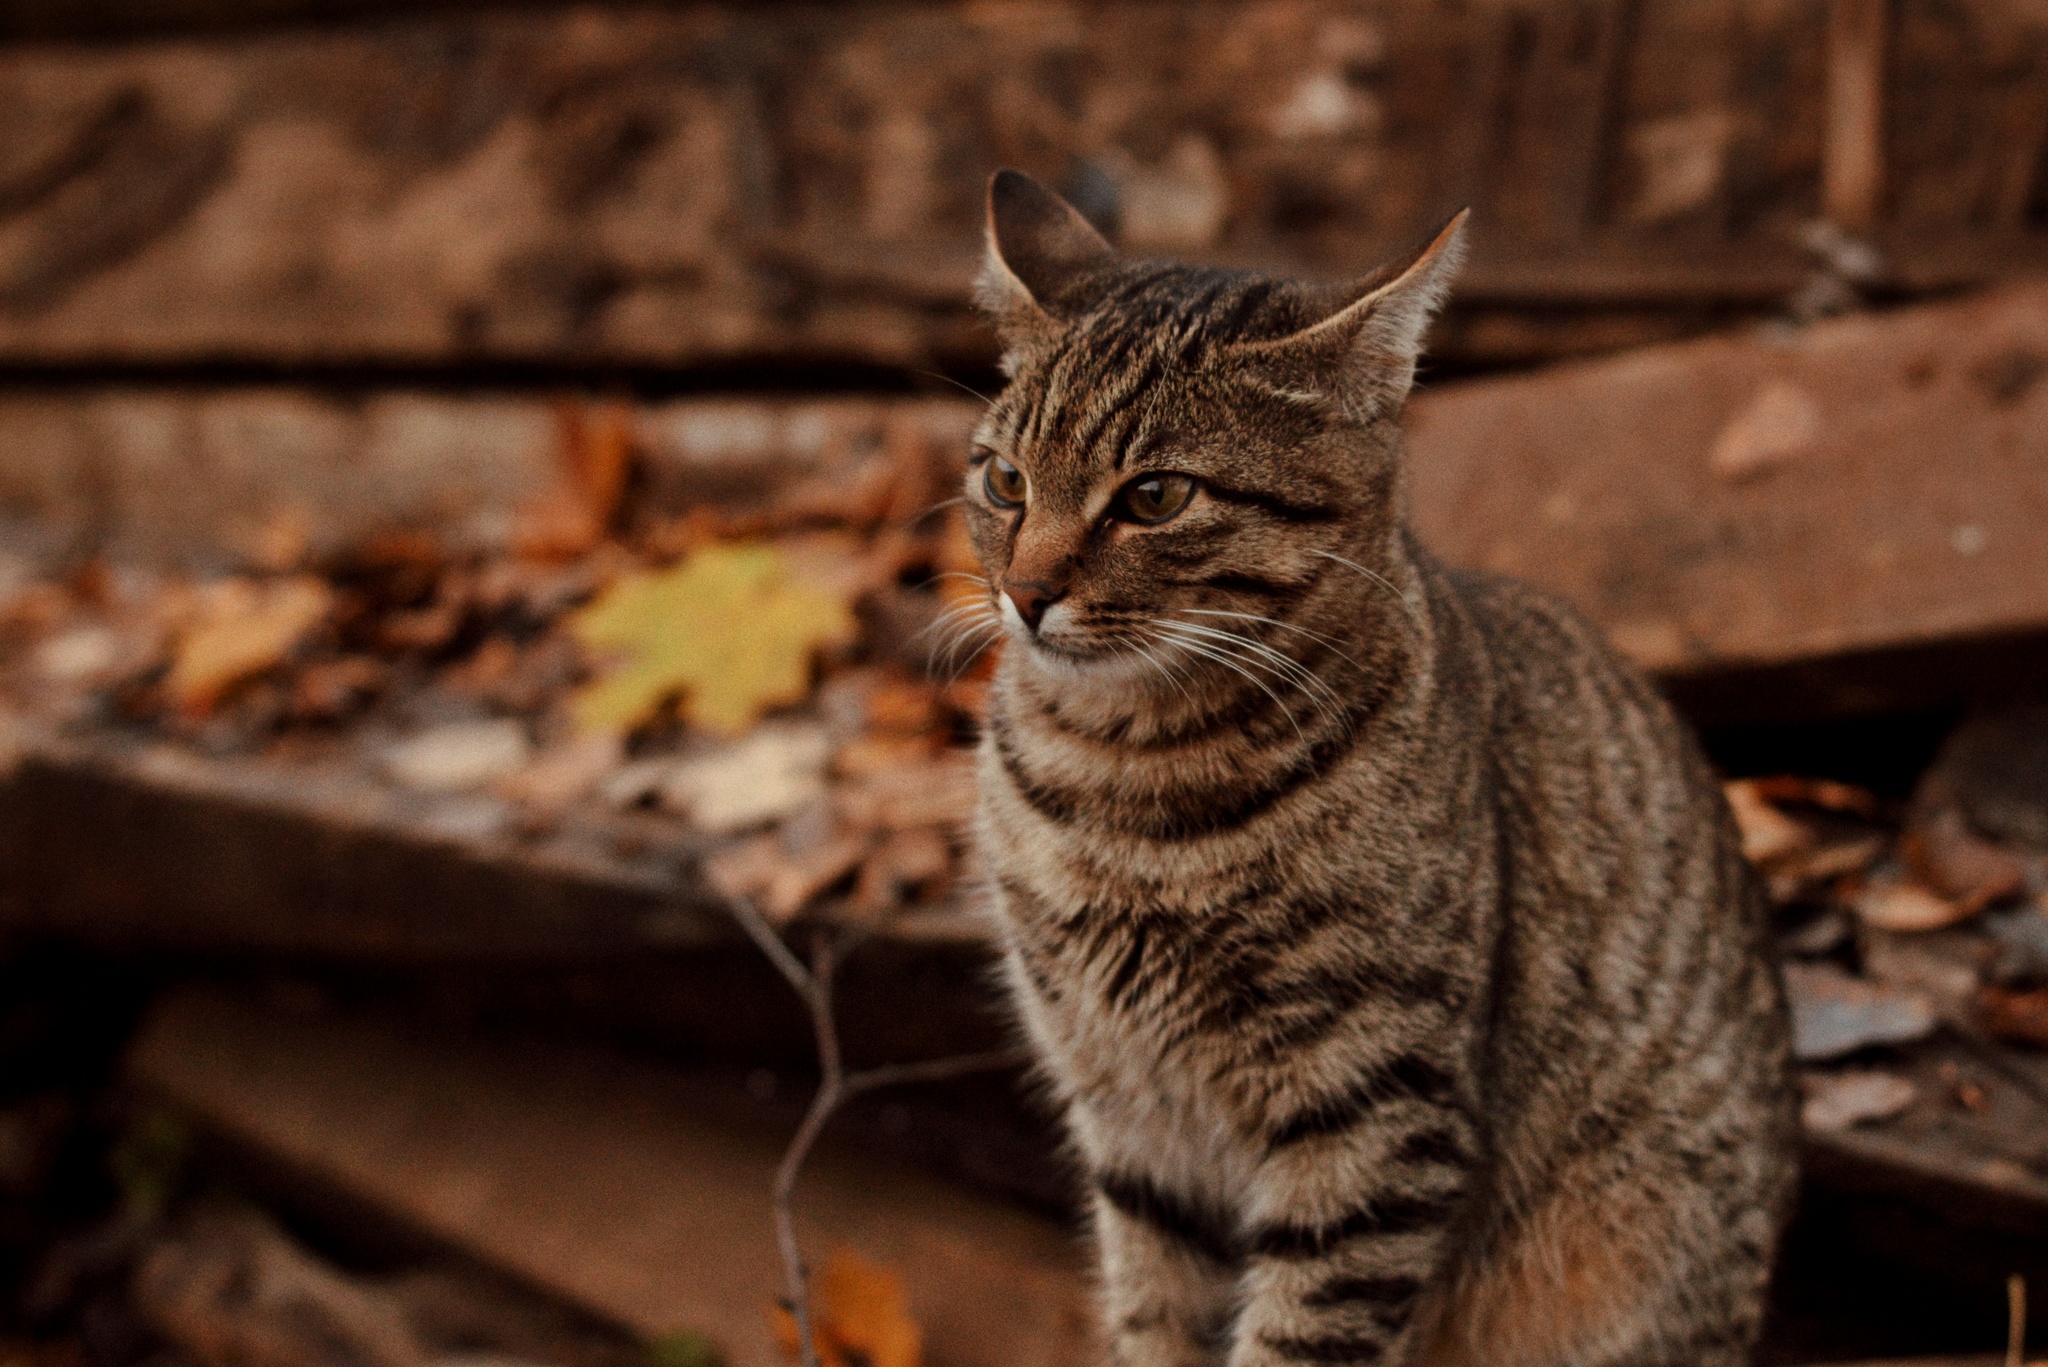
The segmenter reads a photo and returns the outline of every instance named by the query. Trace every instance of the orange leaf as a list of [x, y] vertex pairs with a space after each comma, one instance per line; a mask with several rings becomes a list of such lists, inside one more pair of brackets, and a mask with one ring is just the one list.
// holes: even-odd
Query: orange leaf
[[2022, 992], [1986, 986], [1980, 992], [1981, 1023], [1987, 1032], [1998, 1038], [2048, 1046], [2048, 988]]
[[620, 403], [606, 403], [590, 407], [571, 402], [560, 409], [559, 481], [554, 487], [524, 502], [516, 513], [512, 541], [517, 554], [536, 559], [569, 559], [586, 553], [604, 539], [618, 513], [632, 467], [633, 447], [630, 412]]
[[233, 686], [279, 665], [327, 615], [334, 596], [325, 581], [311, 575], [264, 583], [232, 578], [209, 588], [195, 621], [183, 632], [176, 645], [166, 687], [173, 702], [188, 715], [203, 715]]
[[[834, 1252], [812, 1285], [814, 1330], [820, 1359], [828, 1367], [922, 1367], [922, 1331], [909, 1312], [907, 1295], [899, 1275], [848, 1252]], [[772, 1310], [776, 1336], [785, 1354], [794, 1362], [799, 1356], [799, 1338], [794, 1316], [778, 1304]]]
[[1748, 781], [1759, 797], [1774, 803], [1804, 803], [1830, 811], [1868, 818], [1877, 817], [1879, 806], [1877, 799], [1866, 789], [1832, 780], [1808, 778], [1795, 775], [1777, 775]]

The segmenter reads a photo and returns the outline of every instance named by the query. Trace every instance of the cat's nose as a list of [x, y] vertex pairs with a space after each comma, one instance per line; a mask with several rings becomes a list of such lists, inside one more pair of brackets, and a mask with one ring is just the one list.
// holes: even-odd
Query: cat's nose
[[1032, 631], [1036, 632], [1046, 610], [1062, 595], [1062, 591], [1045, 584], [1028, 582], [1006, 586], [1005, 591], [1018, 614]]

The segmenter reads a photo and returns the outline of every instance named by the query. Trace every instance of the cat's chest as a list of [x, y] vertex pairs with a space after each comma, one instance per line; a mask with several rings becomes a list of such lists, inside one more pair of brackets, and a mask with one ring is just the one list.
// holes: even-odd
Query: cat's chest
[[1205, 1010], [1214, 1006], [1220, 986], [1214, 951], [1215, 926], [1182, 907], [1147, 897], [1142, 889], [1127, 889], [1078, 903], [1060, 898], [1067, 889], [1014, 879], [1005, 906], [1007, 943], [1016, 970], [1013, 976], [1025, 1021], [1044, 1053], [1060, 1067], [1072, 1089], [1100, 1096], [1134, 1096], [1177, 1112], [1183, 1121], [1213, 1104], [1213, 1082], [1228, 1060], [1211, 1057], [1223, 1042], [1204, 1026]]
[[[1235, 1169], [1248, 1130], [1243, 1106], [1222, 1082], [1229, 1061], [1215, 1056], [1217, 1043], [1188, 1028], [1191, 1020], [1183, 1002], [1167, 999], [1130, 1002], [1127, 985], [1137, 974], [1117, 971], [1128, 959], [1120, 953], [1104, 975], [1076, 961], [1053, 967], [1028, 965], [1014, 939], [1018, 1006], [1039, 1053], [1073, 1103], [1069, 1117], [1079, 1141], [1092, 1158], [1158, 1174], [1183, 1174], [1182, 1186]], [[1172, 955], [1175, 947], [1146, 944], [1151, 953]], [[1078, 961], [1087, 951], [1077, 945], [1069, 947]]]

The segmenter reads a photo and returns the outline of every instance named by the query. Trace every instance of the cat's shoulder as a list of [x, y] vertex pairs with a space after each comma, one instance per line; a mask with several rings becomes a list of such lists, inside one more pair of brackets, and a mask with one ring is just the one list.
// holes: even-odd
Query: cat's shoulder
[[1440, 568], [1438, 580], [1483, 646], [1484, 667], [1499, 689], [1526, 702], [1541, 700], [1554, 705], [1573, 699], [1577, 707], [1592, 707], [1602, 713], [1618, 706], [1662, 715], [1667, 710], [1645, 674], [1615, 647], [1603, 629], [1561, 597], [1512, 576], [1479, 569]]

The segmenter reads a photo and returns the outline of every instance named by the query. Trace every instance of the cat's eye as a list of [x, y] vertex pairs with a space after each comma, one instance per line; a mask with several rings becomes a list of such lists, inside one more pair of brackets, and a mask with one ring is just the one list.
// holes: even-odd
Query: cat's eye
[[1028, 493], [1028, 482], [1023, 472], [1013, 464], [998, 455], [991, 455], [988, 461], [984, 481], [986, 491], [992, 503], [1004, 508], [1016, 508], [1024, 503]]
[[1118, 493], [1110, 511], [1119, 518], [1144, 525], [1155, 525], [1171, 519], [1186, 507], [1195, 492], [1196, 482], [1191, 476], [1177, 473], [1161, 473], [1144, 476], [1125, 485]]

